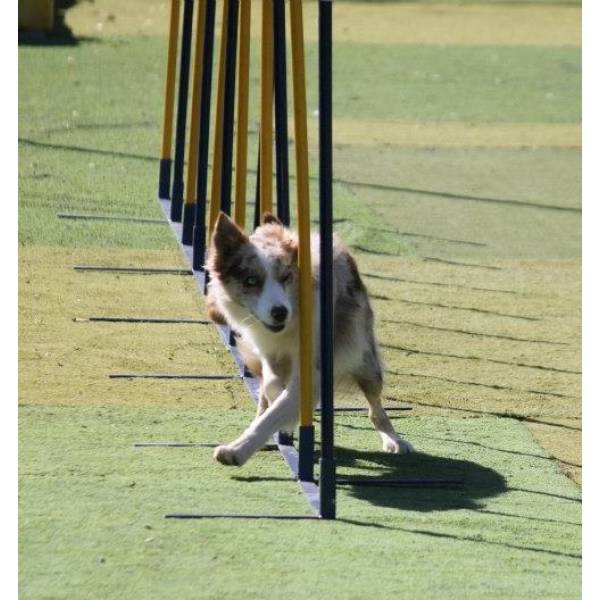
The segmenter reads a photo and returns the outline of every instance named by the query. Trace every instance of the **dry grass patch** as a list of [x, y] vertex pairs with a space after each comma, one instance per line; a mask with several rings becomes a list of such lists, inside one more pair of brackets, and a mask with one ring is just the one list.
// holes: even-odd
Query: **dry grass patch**
[[[576, 6], [494, 5], [473, 5], [386, 3], [353, 2], [336, 4], [333, 22], [335, 41], [375, 44], [399, 43], [403, 44], [502, 45], [556, 46], [581, 46], [581, 8]], [[94, 2], [81, 2], [67, 12], [67, 21], [76, 35], [103, 36], [130, 34], [167, 35], [169, 3], [162, 0], [129, 0], [125, 3], [118, 0], [98, 0]], [[317, 39], [317, 2], [304, 3], [306, 39], [311, 42]], [[259, 36], [261, 13], [259, 4], [255, 3], [252, 27], [254, 36]], [[221, 9], [217, 13], [217, 26], [221, 19]]]
[[40, 247], [20, 248], [20, 298], [19, 319], [20, 341], [20, 402], [26, 404], [71, 405], [128, 405], [234, 406], [247, 400], [242, 384], [236, 381], [183, 380], [179, 381], [127, 380], [110, 380], [107, 374], [116, 372], [232, 374], [237, 372], [214, 327], [205, 325], [142, 324], [77, 322], [73, 319], [93, 316], [130, 316], [200, 318], [204, 316], [203, 304], [191, 277], [172, 275], [146, 276], [74, 272], [73, 265], [86, 263], [136, 266], [183, 266], [177, 252], [63, 249]]
[[[545, 148], [581, 149], [581, 124], [573, 123], [495, 123], [439, 122], [372, 121], [345, 119], [335, 119], [334, 124], [336, 144], [365, 146], [376, 145], [388, 145], [411, 148], [470, 149], [502, 149], [511, 150]], [[316, 147], [318, 143], [318, 121], [314, 119], [309, 122], [309, 138], [312, 145]], [[290, 120], [290, 134], [293, 140], [294, 135], [293, 122]]]

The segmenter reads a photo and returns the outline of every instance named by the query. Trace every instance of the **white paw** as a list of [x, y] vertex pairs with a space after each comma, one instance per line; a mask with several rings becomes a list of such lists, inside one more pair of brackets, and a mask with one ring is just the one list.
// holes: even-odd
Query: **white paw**
[[399, 437], [393, 438], [386, 436], [383, 443], [383, 449], [385, 452], [397, 454], [409, 454], [415, 452], [414, 448], [409, 442], [404, 440]]
[[224, 465], [231, 466], [239, 466], [240, 464], [237, 458], [234, 450], [228, 446], [222, 445], [215, 448], [213, 455], [214, 459], [220, 463]]

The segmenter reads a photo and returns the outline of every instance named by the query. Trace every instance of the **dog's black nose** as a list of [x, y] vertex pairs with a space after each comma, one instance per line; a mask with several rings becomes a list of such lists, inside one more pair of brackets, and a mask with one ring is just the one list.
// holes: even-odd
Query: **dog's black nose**
[[277, 305], [272, 308], [271, 312], [271, 316], [275, 322], [279, 323], [283, 323], [286, 319], [288, 314], [288, 310], [285, 306]]

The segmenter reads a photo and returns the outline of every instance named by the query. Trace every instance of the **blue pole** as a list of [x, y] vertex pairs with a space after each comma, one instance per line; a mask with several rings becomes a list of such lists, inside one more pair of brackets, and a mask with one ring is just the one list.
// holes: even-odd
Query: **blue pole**
[[237, 48], [239, 0], [223, 0], [229, 3], [227, 30], [227, 37], [225, 71], [225, 82], [223, 114], [223, 134], [221, 180], [221, 210], [227, 214], [231, 215], [231, 196], [233, 151], [234, 121], [236, 60]]
[[206, 0], [205, 31], [204, 35], [203, 68], [201, 95], [198, 167], [196, 195], [197, 203], [195, 214], [195, 218], [193, 238], [193, 270], [202, 270], [204, 263], [206, 244], [206, 203], [208, 172], [208, 159], [210, 124], [210, 112], [213, 58], [216, 0]]
[[320, 298], [321, 408], [321, 449], [319, 489], [320, 497], [320, 516], [324, 519], [336, 519], [336, 481], [334, 448], [333, 371], [334, 349], [333, 328], [334, 318], [333, 295], [333, 243], [332, 160], [332, 0], [319, 0], [319, 194], [320, 218]]
[[183, 197], [183, 180], [185, 145], [187, 110], [192, 33], [193, 17], [193, 0], [184, 0], [184, 6], [182, 32], [182, 42], [180, 60], [178, 103], [176, 127], [175, 150], [173, 174], [173, 182], [171, 198], [171, 209], [170, 216], [172, 221], [180, 222], [182, 217]]
[[287, 102], [286, 53], [285, 4], [285, 0], [273, 0], [274, 39], [274, 71], [275, 113], [276, 169], [277, 215], [285, 226], [289, 226], [290, 222], [289, 195], [289, 162], [288, 145]]

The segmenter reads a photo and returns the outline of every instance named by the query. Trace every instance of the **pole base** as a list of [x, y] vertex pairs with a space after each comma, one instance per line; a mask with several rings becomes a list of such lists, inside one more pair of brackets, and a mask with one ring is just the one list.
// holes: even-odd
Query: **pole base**
[[281, 445], [288, 446], [293, 446], [294, 441], [294, 437], [291, 433], [283, 431], [279, 431], [277, 435], [277, 443]]
[[314, 482], [314, 439], [315, 437], [313, 425], [301, 425], [299, 428], [299, 451], [298, 474], [298, 480], [305, 482]]
[[168, 158], [164, 158], [160, 159], [159, 166], [159, 178], [158, 193], [159, 199], [164, 200], [170, 200], [170, 187], [171, 165], [172, 161]]
[[205, 241], [205, 232], [204, 227], [199, 227], [195, 225], [193, 229], [193, 252], [192, 269], [195, 271], [204, 270]]
[[336, 466], [335, 459], [328, 459], [322, 458], [320, 461], [320, 476], [319, 485], [320, 507], [320, 517], [323, 519], [336, 519]]
[[181, 241], [183, 245], [187, 245], [188, 246], [192, 244], [193, 240], [194, 223], [196, 204], [191, 204], [185, 203], [183, 207], [183, 216], [182, 239]]
[[182, 218], [183, 202], [183, 186], [182, 182], [175, 179], [172, 189], [171, 206], [170, 217], [171, 221], [176, 222], [181, 222]]

